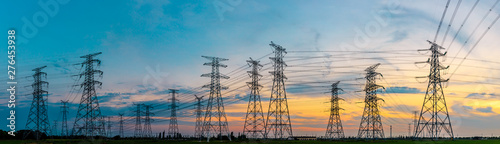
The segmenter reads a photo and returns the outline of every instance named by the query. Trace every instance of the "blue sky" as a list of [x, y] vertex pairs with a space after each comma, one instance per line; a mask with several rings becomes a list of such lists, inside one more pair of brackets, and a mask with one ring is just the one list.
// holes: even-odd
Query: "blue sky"
[[[27, 111], [31, 100], [29, 87], [23, 88], [31, 83], [31, 79], [26, 77], [32, 74], [31, 69], [45, 65], [48, 74], [50, 111], [51, 118], [60, 117], [58, 101], [67, 99], [72, 102], [72, 109], [76, 109], [80, 95], [70, 93], [75, 80], [71, 75], [79, 73], [78, 66], [72, 65], [83, 61], [79, 56], [96, 52], [104, 52], [98, 58], [104, 62], [100, 68], [104, 71], [103, 86], [98, 92], [104, 116], [131, 112], [132, 102], [145, 102], [157, 105], [157, 119], [168, 118], [166, 88], [176, 88], [185, 91], [180, 100], [187, 105], [192, 101], [191, 91], [202, 91], [197, 88], [210, 80], [199, 75], [209, 72], [209, 68], [202, 65], [206, 60], [200, 55], [217, 56], [229, 59], [227, 68], [220, 70], [233, 77], [227, 81], [231, 88], [240, 88], [248, 78], [242, 71], [233, 72], [244, 65], [248, 58], [261, 58], [263, 64], [269, 63], [268, 56], [272, 51], [268, 44], [272, 41], [285, 47], [290, 52], [287, 56], [293, 57], [334, 55], [339, 53], [300, 53], [292, 51], [411, 51], [416, 54], [416, 50], [429, 48], [427, 40], [434, 37], [446, 1], [371, 1], [367, 0], [349, 1], [306, 1], [296, 0], [288, 1], [238, 0], [233, 3], [223, 0], [197, 1], [193, 0], [163, 1], [137, 0], [111, 1], [69, 1], [65, 3], [57, 2], [59, 10], [49, 15], [37, 2], [10, 1], [2, 5], [0, 30], [16, 29], [19, 37], [24, 37], [27, 41], [18, 41], [17, 60], [19, 86], [23, 86], [18, 97], [19, 111]], [[381, 80], [393, 95], [385, 94], [388, 121], [385, 125], [394, 125], [396, 134], [404, 135], [412, 113], [405, 109], [418, 109], [427, 85], [412, 77], [428, 74], [428, 65], [413, 66], [413, 62], [426, 60], [427, 56], [406, 57], [398, 54], [368, 54], [336, 56], [301, 61], [289, 62], [291, 90], [290, 99], [306, 99], [323, 104], [329, 97], [322, 92], [328, 90], [311, 84], [294, 85], [292, 81], [323, 80], [349, 80], [341, 85], [349, 92], [344, 93], [346, 107], [357, 109], [360, 105], [356, 102], [363, 98], [362, 94], [353, 92], [362, 89], [363, 80], [350, 80], [361, 77], [365, 67], [379, 62], [384, 64], [379, 68], [386, 78]], [[453, 114], [463, 114], [451, 119], [459, 122], [456, 130], [460, 137], [490, 133], [500, 135], [496, 129], [486, 126], [499, 118], [500, 107], [496, 106], [494, 94], [497, 85], [480, 84], [472, 82], [495, 82], [489, 78], [452, 76], [459, 81], [451, 81], [448, 89], [466, 91], [459, 94], [450, 92], [450, 108]], [[464, 43], [493, 2], [480, 2], [450, 49], [450, 60], [457, 52], [459, 57], [464, 57], [472, 46]], [[328, 108], [312, 109], [317, 115], [309, 115], [300, 108], [291, 115], [297, 119], [297, 134], [323, 135], [328, 113], [323, 112]], [[492, 61], [500, 60], [495, 54], [499, 36], [499, 30], [495, 25], [468, 58]], [[230, 127], [233, 132], [241, 131], [245, 100], [240, 100], [229, 106]], [[489, 71], [498, 65], [465, 61], [464, 65], [473, 65], [487, 68], [476, 71], [471, 67], [461, 67], [456, 74], [474, 74], [498, 78], [498, 71]], [[293, 78], [303, 63], [324, 61], [323, 68], [304, 73], [317, 76], [309, 79]], [[447, 38], [449, 43], [474, 1], [464, 1]], [[346, 135], [355, 135], [360, 112], [346, 111], [344, 115], [356, 115], [345, 119]], [[184, 110], [185, 118], [180, 119], [181, 133], [193, 134], [193, 122], [188, 110]], [[470, 40], [470, 44], [479, 39], [479, 35], [497, 14], [499, 10], [494, 10]], [[226, 95], [227, 99], [243, 98], [247, 91], [243, 88]], [[47, 21], [36, 26], [32, 17], [42, 13], [47, 14]], [[24, 18], [33, 23], [37, 33], [24, 31]], [[27, 114], [18, 114], [18, 126], [23, 128]], [[168, 123], [164, 120], [158, 120], [155, 124], [160, 126], [154, 132], [162, 131]], [[315, 124], [301, 124], [301, 118], [317, 119]], [[269, 83], [263, 90], [263, 101], [268, 100]], [[268, 72], [263, 70], [263, 84], [271, 80]], [[382, 57], [377, 60], [353, 60], [369, 56]], [[451, 73], [460, 60], [446, 63], [452, 65]], [[471, 99], [467, 95], [475, 93], [478, 99]], [[407, 105], [406, 101], [414, 99], [418, 102]], [[6, 104], [5, 98], [1, 98], [0, 104]], [[494, 95], [481, 94], [485, 90]], [[486, 104], [483, 99], [494, 100]], [[456, 2], [452, 2], [450, 8], [454, 8]], [[75, 113], [70, 112], [69, 117], [74, 117]], [[461, 110], [476, 110], [467, 113]], [[411, 68], [414, 72], [403, 71]], [[483, 125], [474, 122], [483, 121]], [[299, 105], [292, 101], [291, 105]], [[307, 91], [322, 91], [311, 93]], [[7, 108], [2, 106], [2, 112]], [[69, 119], [70, 127], [73, 121]]]

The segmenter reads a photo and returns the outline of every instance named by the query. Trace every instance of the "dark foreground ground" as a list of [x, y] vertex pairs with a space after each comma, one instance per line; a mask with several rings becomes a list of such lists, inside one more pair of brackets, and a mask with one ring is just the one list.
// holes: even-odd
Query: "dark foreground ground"
[[[373, 144], [371, 143], [380, 144], [500, 144], [499, 138], [494, 140], [458, 140], [452, 141], [448, 140], [438, 141], [423, 141], [401, 140], [389, 140], [367, 141], [297, 141], [274, 141], [270, 140], [264, 141], [251, 141], [253, 140], [245, 141], [231, 141], [233, 142], [225, 141], [212, 141], [209, 143], [238, 143], [242, 144], [259, 143], [282, 143], [305, 144], [324, 144], [328, 143], [343, 144]], [[0, 140], [0, 144], [163, 144], [167, 143], [182, 144], [193, 144], [208, 143], [205, 141], [200, 142], [198, 141], [176, 141], [154, 140], [97, 140], [93, 141], [79, 140], [72, 140], [59, 139], [55, 140], [45, 140], [41, 141], [25, 140]]]

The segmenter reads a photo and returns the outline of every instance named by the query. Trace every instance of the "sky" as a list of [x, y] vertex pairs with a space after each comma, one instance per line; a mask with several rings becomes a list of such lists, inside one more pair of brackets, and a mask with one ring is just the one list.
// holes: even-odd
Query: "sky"
[[[294, 135], [324, 136], [329, 116], [329, 87], [333, 82], [341, 81], [339, 87], [345, 90], [338, 96], [346, 100], [339, 102], [342, 108], [341, 117], [346, 136], [356, 136], [363, 110], [365, 69], [373, 64], [382, 63], [376, 71], [383, 74], [375, 81], [387, 89], [379, 91], [381, 113], [385, 135], [389, 137], [389, 125], [393, 127], [393, 136], [408, 135], [408, 124], [413, 123], [413, 111], [420, 111], [428, 82], [425, 78], [414, 78], [429, 75], [429, 64], [414, 64], [429, 59], [430, 52], [416, 50], [431, 48], [426, 40], [435, 41], [444, 47], [447, 54], [440, 59], [442, 65], [450, 67], [441, 74], [444, 79], [450, 78], [449, 82], [443, 83], [446, 100], [455, 136], [500, 136], [498, 121], [500, 112], [498, 86], [500, 60], [497, 55], [500, 35], [500, 27], [493, 23], [500, 12], [494, 1], [480, 1], [468, 15], [476, 1], [462, 1], [455, 13], [458, 1], [452, 1], [436, 35], [447, 1], [411, 1], [387, 0], [375, 1], [363, 0], [349, 1], [327, 0], [308, 1], [300, 0], [277, 0], [273, 1], [255, 0], [208, 0], [204, 1], [186, 0], [169, 1], [137, 0], [106, 1], [42, 0], [37, 1], [9, 1], [1, 6], [0, 17], [4, 20], [0, 24], [1, 31], [16, 30], [17, 41], [16, 62], [18, 87], [16, 125], [23, 130], [31, 102], [32, 69], [46, 65], [48, 88], [49, 121], [61, 125], [60, 100], [69, 100], [70, 111], [68, 117], [69, 128], [72, 127], [81, 96], [79, 89], [72, 86], [81, 83], [75, 75], [81, 73], [81, 67], [75, 64], [83, 62], [82, 55], [98, 52], [103, 52], [97, 58], [103, 62], [98, 68], [104, 72], [103, 77], [97, 79], [104, 83], [97, 92], [102, 113], [106, 116], [112, 116], [114, 134], [118, 133], [118, 113], [125, 113], [125, 135], [132, 135], [134, 128], [133, 112], [135, 103], [153, 104], [153, 132], [157, 133], [167, 129], [170, 115], [168, 88], [180, 89], [178, 98], [181, 105], [178, 114], [179, 130], [184, 135], [193, 135], [195, 118], [193, 111], [194, 94], [208, 96], [201, 86], [209, 82], [209, 78], [199, 77], [205, 73], [209, 73], [211, 68], [202, 64], [209, 61], [200, 56], [214, 56], [230, 59], [223, 62], [229, 66], [220, 70], [231, 79], [220, 81], [230, 89], [222, 91], [230, 132], [242, 132], [249, 90], [244, 83], [251, 80], [246, 73], [250, 69], [246, 63], [250, 57], [259, 60], [264, 66], [261, 71], [263, 88], [260, 92], [265, 115], [268, 107], [272, 77], [268, 72], [272, 70], [272, 63], [268, 57], [274, 57], [270, 45], [271, 41], [286, 48], [285, 61], [288, 65], [285, 69], [288, 103]], [[1, 117], [8, 117], [7, 91], [0, 91]], [[8, 88], [6, 83], [0, 83], [2, 87]], [[7, 73], [7, 69], [0, 69], [3, 74]], [[3, 75], [2, 79], [6, 80], [8, 75]], [[1, 130], [9, 129], [2, 125]], [[0, 122], [5, 125], [9, 121]]]

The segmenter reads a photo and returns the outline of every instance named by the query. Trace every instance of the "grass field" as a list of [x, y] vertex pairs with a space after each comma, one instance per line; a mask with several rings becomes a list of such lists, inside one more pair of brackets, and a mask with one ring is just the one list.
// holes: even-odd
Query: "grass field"
[[[494, 140], [466, 140], [444, 141], [422, 141], [400, 140], [390, 140], [368, 141], [250, 141], [230, 142], [228, 141], [212, 141], [209, 143], [238, 143], [242, 144], [259, 143], [277, 143], [310, 144], [325, 144], [329, 143], [342, 144], [362, 144], [366, 143], [385, 144], [500, 144], [500, 140], [496, 139]], [[71, 140], [58, 139], [54, 140], [45, 140], [41, 141], [25, 140], [0, 140], [0, 144], [163, 144], [167, 143], [184, 144], [191, 144], [208, 143], [205, 141], [201, 142], [195, 141], [175, 141], [153, 140], [97, 140], [93, 141], [77, 140]]]

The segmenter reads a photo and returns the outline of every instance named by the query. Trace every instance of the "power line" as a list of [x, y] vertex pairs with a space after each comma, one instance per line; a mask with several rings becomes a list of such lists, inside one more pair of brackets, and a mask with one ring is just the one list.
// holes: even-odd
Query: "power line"
[[446, 31], [444, 35], [443, 36], [442, 42], [441, 45], [444, 45], [444, 43], [447, 37], [449, 31], [453, 22], [457, 12], [459, 8], [462, 1], [463, 0], [459, 0], [457, 3], [457, 4], [451, 18]]
[[459, 28], [455, 34], [452, 40], [448, 46], [448, 48], [451, 48], [451, 46], [457, 37], [458, 35], [461, 31], [464, 25], [468, 19], [475, 8], [479, 2], [481, 0], [477, 0], [474, 4], [471, 9], [468, 13], [464, 20], [461, 24]]
[[[466, 55], [462, 60], [457, 67], [450, 76], [450, 78], [452, 77], [454, 73], [455, 73], [465, 60], [476, 47], [478, 44], [491, 28], [498, 20], [500, 18], [500, 14], [498, 14], [498, 15], [494, 20], [483, 33], [477, 41], [472, 47]], [[496, 4], [498, 1], [495, 3]], [[491, 12], [491, 9], [490, 10]]]
[[447, 1], [447, 2], [444, 10], [440, 21], [438, 27], [438, 28], [435, 35], [433, 42], [436, 42], [438, 35], [439, 32], [444, 18], [446, 14], [450, 1], [450, 0]]
[[[492, 10], [497, 4], [500, 0], [497, 0], [492, 6], [486, 14], [480, 21], [478, 25], [474, 28], [472, 32], [466, 40], [462, 46], [456, 54], [455, 56], [450, 63], [454, 63], [453, 62], [458, 55], [465, 46], [475, 33], [480, 26], [484, 21], [490, 13]], [[492, 26], [495, 22], [493, 22], [488, 29]], [[481, 35], [481, 38], [477, 41], [479, 42], [482, 37]], [[461, 60], [464, 60], [468, 55], [467, 53], [467, 56], [463, 59]], [[487, 29], [486, 32], [488, 31]]]

